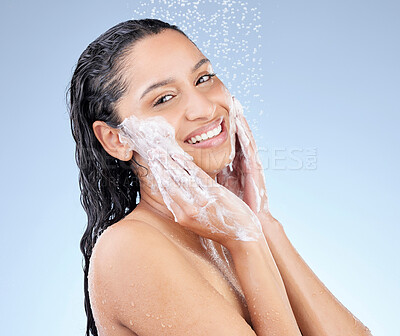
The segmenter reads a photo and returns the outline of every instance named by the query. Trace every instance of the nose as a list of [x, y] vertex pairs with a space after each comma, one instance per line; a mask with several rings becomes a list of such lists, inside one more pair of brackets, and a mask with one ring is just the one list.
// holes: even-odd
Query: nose
[[187, 102], [185, 110], [185, 115], [188, 120], [194, 120], [199, 118], [208, 119], [213, 119], [216, 109], [216, 104], [208, 98], [206, 94], [201, 92], [195, 91], [188, 95]]

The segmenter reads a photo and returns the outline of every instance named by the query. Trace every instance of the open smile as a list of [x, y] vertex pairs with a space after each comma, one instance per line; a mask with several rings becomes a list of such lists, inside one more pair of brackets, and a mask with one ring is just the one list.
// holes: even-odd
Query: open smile
[[201, 132], [197, 132], [196, 131], [197, 135], [191, 136], [186, 140], [184, 142], [192, 147], [201, 148], [215, 147], [223, 143], [227, 138], [227, 131], [225, 121], [222, 117], [218, 124], [210, 126], [208, 131]]

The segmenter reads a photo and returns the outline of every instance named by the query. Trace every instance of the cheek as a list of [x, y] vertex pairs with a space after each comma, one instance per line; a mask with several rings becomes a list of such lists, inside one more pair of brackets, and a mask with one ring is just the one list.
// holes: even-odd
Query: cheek
[[225, 86], [221, 80], [217, 79], [213, 89], [213, 94], [215, 95], [215, 99], [219, 102], [218, 103], [229, 111], [231, 106], [232, 106], [232, 98], [230, 93], [226, 86]]

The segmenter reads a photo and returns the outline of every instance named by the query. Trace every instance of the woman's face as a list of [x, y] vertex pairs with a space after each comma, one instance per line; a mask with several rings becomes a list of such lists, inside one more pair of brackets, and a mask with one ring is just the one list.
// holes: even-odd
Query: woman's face
[[[117, 112], [122, 120], [133, 115], [140, 119], [156, 116], [161, 116], [174, 127], [176, 141], [180, 147], [194, 158], [194, 162], [212, 177], [230, 163], [231, 145], [229, 115], [231, 100], [231, 95], [221, 81], [215, 76], [210, 76], [213, 72], [211, 64], [192, 42], [179, 32], [168, 29], [161, 33], [144, 39], [136, 43], [129, 53], [125, 62], [128, 88], [125, 94], [117, 104]], [[201, 129], [209, 126], [213, 129], [221, 123], [227, 132], [226, 140], [211, 146], [202, 147], [201, 142], [196, 145], [188, 142], [188, 137], [192, 134], [204, 133]], [[135, 157], [140, 163], [144, 162], [135, 153]]]

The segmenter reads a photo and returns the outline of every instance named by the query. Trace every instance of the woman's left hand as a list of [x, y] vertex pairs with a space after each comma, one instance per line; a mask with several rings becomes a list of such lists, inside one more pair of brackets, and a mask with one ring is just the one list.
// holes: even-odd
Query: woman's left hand
[[217, 182], [225, 187], [234, 193], [244, 201], [257, 216], [271, 216], [269, 212], [263, 167], [258, 155], [255, 140], [248, 124], [243, 114], [243, 109], [239, 101], [233, 97], [233, 112], [230, 117], [234, 119], [236, 126], [236, 136], [235, 134], [236, 143], [235, 148], [236, 152], [232, 164], [232, 172], [228, 166], [224, 168], [217, 176]]

